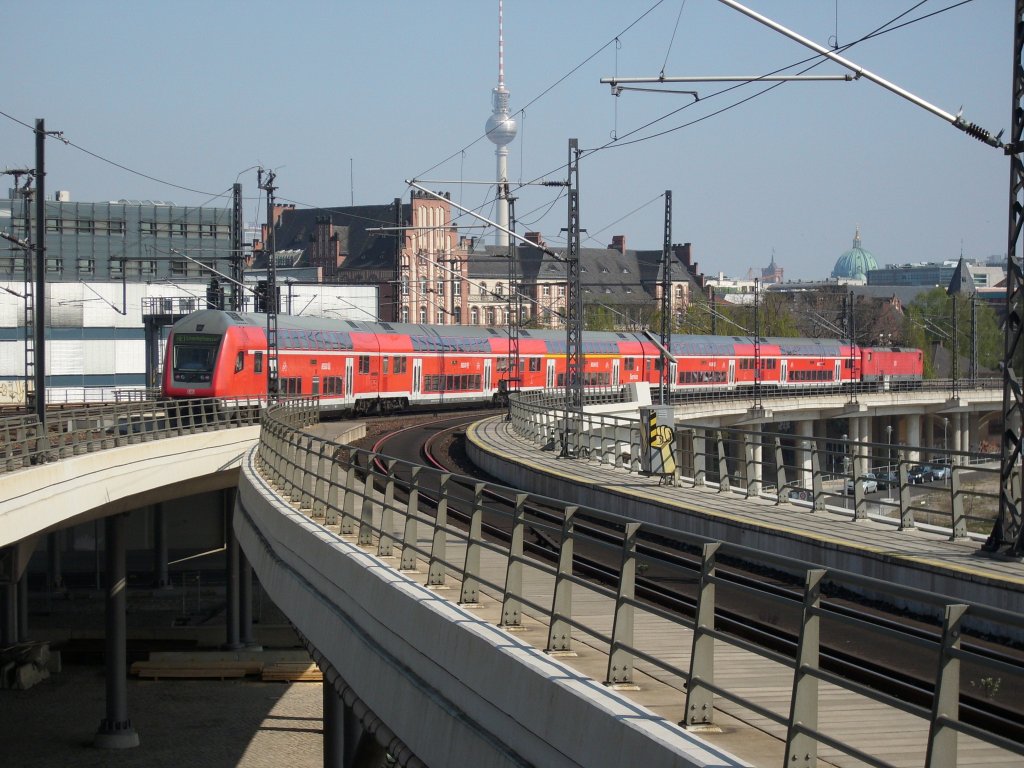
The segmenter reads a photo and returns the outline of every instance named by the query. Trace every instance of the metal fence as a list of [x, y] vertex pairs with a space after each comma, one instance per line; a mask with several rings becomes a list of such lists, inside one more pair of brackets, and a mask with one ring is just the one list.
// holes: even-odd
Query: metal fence
[[34, 414], [0, 419], [0, 473], [6, 473], [74, 456], [117, 447], [182, 435], [259, 424], [261, 402], [255, 398], [223, 399], [211, 399], [142, 401], [48, 412], [44, 429]]
[[[961, 663], [1018, 692], [1024, 680], [1021, 667], [962, 645], [964, 618], [969, 615], [985, 624], [1024, 630], [1024, 616], [978, 605], [952, 604], [942, 596], [648, 524], [607, 512], [413, 464], [312, 436], [301, 429], [308, 417], [284, 405], [264, 413], [256, 469], [284, 501], [383, 556], [395, 556], [403, 570], [425, 563], [427, 585], [442, 586], [452, 576], [460, 581], [459, 603], [476, 604], [484, 591], [501, 602], [501, 626], [516, 627], [526, 612], [548, 623], [547, 651], [570, 651], [574, 635], [608, 652], [606, 684], [629, 685], [638, 666], [678, 689], [685, 704], [685, 726], [707, 726], [714, 722], [716, 705], [725, 702], [754, 713], [784, 732], [787, 765], [813, 765], [822, 745], [873, 765], [891, 764], [871, 753], [873, 734], [863, 733], [844, 743], [829, 725], [819, 726], [819, 712], [825, 701], [818, 688], [838, 688], [895, 713], [905, 713], [920, 730], [928, 767], [955, 766], [960, 735], [1005, 751], [998, 760], [1024, 755], [1024, 744], [998, 729], [972, 724], [960, 717]], [[933, 657], [935, 673], [924, 701], [914, 701], [841, 676], [823, 664], [819, 639], [823, 625], [854, 628], [880, 641], [900, 643]], [[725, 630], [715, 590], [736, 592], [757, 605], [775, 606], [792, 618], [797, 637], [780, 651]], [[769, 704], [727, 687], [715, 666], [716, 646], [743, 652], [784, 671], [789, 683], [788, 696]], [[927, 630], [911, 632], [896, 624], [877, 623], [859, 615], [837, 612], [829, 596], [848, 591], [890, 596], [894, 603], [925, 606]], [[647, 634], [634, 631], [644, 621], [662, 622], [681, 644], [690, 630], [688, 663], [672, 663], [682, 650], [675, 646], [669, 655], [653, 652]], [[757, 570], [786, 575], [787, 589], [770, 588], [756, 579], [740, 584], [720, 572], [719, 563], [742, 562]], [[696, 585], [695, 605], [651, 600], [643, 590], [652, 590], [656, 582]], [[613, 620], [610, 632], [572, 610], [584, 593], [604, 601]], [[602, 579], [585, 578], [580, 567], [583, 552], [612, 568]], [[628, 425], [608, 422], [599, 446], [627, 441]], [[548, 418], [532, 408], [515, 417], [531, 424]], [[488, 577], [484, 563], [499, 563], [500, 578]], [[495, 528], [484, 523], [485, 512], [501, 519]], [[545, 585], [541, 598], [531, 591], [539, 581]], [[544, 546], [530, 547], [536, 537]]]
[[[998, 501], [998, 487], [985, 491], [985, 478], [999, 479], [999, 455], [917, 447], [742, 428], [683, 423], [674, 425], [676, 470], [667, 480], [673, 484], [717, 486], [718, 490], [803, 505], [811, 511], [848, 511], [854, 519], [873, 519], [907, 530], [923, 523], [948, 529], [951, 539], [970, 537], [972, 526], [980, 538], [991, 529], [992, 518], [975, 513]], [[514, 431], [542, 450], [559, 450], [565, 455], [641, 473], [641, 426], [637, 417], [589, 411], [567, 417], [561, 392], [531, 392], [510, 398], [509, 415]], [[925, 486], [941, 499], [939, 508], [913, 492], [916, 486]], [[602, 393], [600, 403], [611, 402], [610, 393]]]

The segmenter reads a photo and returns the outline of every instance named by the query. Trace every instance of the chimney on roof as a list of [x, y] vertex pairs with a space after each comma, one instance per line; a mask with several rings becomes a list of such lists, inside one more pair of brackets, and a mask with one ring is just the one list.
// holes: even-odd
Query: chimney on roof
[[539, 231], [535, 231], [531, 232], [525, 232], [525, 239], [537, 245], [541, 246], [545, 245], [542, 235]]
[[612, 242], [608, 247], [610, 249], [616, 250], [623, 254], [626, 249], [626, 240], [624, 235], [613, 235]]

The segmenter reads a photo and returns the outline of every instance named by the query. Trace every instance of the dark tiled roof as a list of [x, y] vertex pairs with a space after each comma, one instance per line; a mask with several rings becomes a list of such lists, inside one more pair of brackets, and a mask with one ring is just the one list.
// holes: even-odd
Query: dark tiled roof
[[[328, 216], [338, 236], [342, 252], [348, 255], [344, 266], [344, 270], [361, 269], [389, 269], [394, 267], [397, 233], [371, 234], [366, 229], [395, 226], [396, 220], [394, 204], [382, 205], [288, 210], [283, 213], [275, 233], [276, 249], [308, 249], [315, 235], [317, 219]], [[411, 214], [409, 204], [403, 204], [402, 221], [408, 221]]]

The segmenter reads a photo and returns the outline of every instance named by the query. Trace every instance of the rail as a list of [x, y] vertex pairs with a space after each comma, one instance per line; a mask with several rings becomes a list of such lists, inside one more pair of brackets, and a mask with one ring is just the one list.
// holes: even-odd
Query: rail
[[[952, 539], [985, 538], [993, 519], [981, 513], [999, 500], [997, 490], [984, 490], [999, 478], [999, 454], [905, 446], [732, 427], [713, 427], [685, 423], [674, 425], [676, 469], [666, 480], [672, 484], [705, 485], [747, 497], [758, 496], [805, 506], [811, 511], [846, 511], [855, 519], [871, 519], [903, 529], [929, 526], [945, 530]], [[509, 398], [509, 418], [516, 433], [542, 450], [562, 450], [562, 455], [613, 466], [635, 473], [643, 472], [641, 427], [638, 419], [615, 414], [586, 412], [581, 417], [567, 418], [560, 391], [522, 393]], [[611, 394], [603, 393], [600, 401], [607, 402]]]
[[[376, 550], [379, 556], [399, 556], [402, 569], [414, 569], [418, 560], [427, 562], [427, 585], [443, 586], [451, 575], [460, 580], [459, 603], [476, 604], [485, 590], [503, 603], [501, 626], [516, 627], [526, 611], [548, 622], [547, 651], [570, 651], [574, 632], [608, 653], [606, 684], [630, 685], [638, 663], [685, 691], [685, 726], [712, 726], [716, 699], [733, 703], [786, 729], [786, 764], [813, 765], [818, 746], [825, 745], [876, 766], [890, 765], [870, 753], [871, 733], [856, 743], [840, 742], [819, 721], [820, 687], [835, 686], [912, 716], [927, 733], [927, 766], [955, 766], [958, 737], [973, 738], [1016, 756], [1024, 756], [1024, 743], [993, 728], [961, 719], [960, 694], [973, 682], [960, 678], [961, 662], [1016, 691], [1024, 681], [1024, 668], [978, 652], [965, 643], [964, 617], [970, 615], [986, 623], [1024, 629], [1024, 616], [984, 606], [950, 602], [938, 595], [633, 520], [627, 517], [405, 462], [306, 434], [287, 404], [265, 411], [256, 458], [257, 470], [286, 502]], [[933, 655], [937, 661], [927, 703], [913, 703], [833, 673], [820, 664], [819, 637], [825, 623], [831, 627], [852, 625], [874, 637], [886, 637]], [[743, 587], [752, 599], [795, 615], [799, 633], [795, 645], [784, 651], [768, 649], [721, 629], [714, 588], [727, 585], [715, 566], [726, 561], [742, 561], [766, 572], [786, 574], [791, 587], [783, 592], [754, 584]], [[793, 682], [786, 700], [769, 707], [727, 687], [715, 669], [715, 643], [748, 653], [787, 670]], [[891, 596], [895, 602], [932, 606], [923, 634], [834, 612], [830, 598], [848, 590]], [[689, 663], [684, 667], [649, 653], [633, 630], [642, 615], [692, 632]], [[660, 583], [696, 583], [697, 601], [693, 613], [670, 610], [637, 596], [647, 573], [657, 573]], [[573, 612], [573, 594], [588, 591], [606, 601], [615, 621], [609, 633]], [[606, 554], [605, 561], [619, 563], [613, 578], [596, 582], [581, 576], [574, 548], [586, 545]], [[510, 500], [514, 512], [504, 513], [510, 536], [483, 535], [481, 522], [490, 493]], [[545, 600], [531, 599], [522, 587], [527, 570], [543, 574], [551, 586]], [[494, 553], [507, 563], [503, 582], [487, 580], [480, 565], [483, 553]], [[524, 542], [535, 532], [553, 551], [550, 558], [538, 557]], [[436, 487], [436, 511], [425, 514], [419, 502], [429, 486]], [[557, 520], [528, 515], [528, 504], [556, 510]], [[448, 537], [463, 542], [465, 555], [459, 562], [449, 555]], [[665, 553], [696, 553], [695, 567]], [[464, 530], [448, 523], [457, 516], [467, 521]], [[408, 488], [405, 502], [398, 490]]]

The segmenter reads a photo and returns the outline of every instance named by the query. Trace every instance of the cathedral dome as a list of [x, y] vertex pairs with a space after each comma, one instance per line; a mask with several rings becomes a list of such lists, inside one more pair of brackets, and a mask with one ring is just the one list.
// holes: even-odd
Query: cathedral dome
[[877, 262], [871, 253], [862, 247], [858, 228], [853, 241], [853, 247], [842, 254], [836, 262], [831, 274], [831, 278], [866, 281], [867, 272], [878, 268]]

